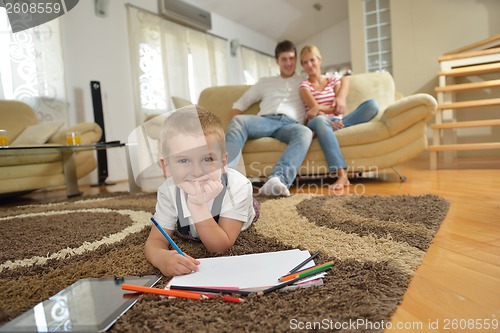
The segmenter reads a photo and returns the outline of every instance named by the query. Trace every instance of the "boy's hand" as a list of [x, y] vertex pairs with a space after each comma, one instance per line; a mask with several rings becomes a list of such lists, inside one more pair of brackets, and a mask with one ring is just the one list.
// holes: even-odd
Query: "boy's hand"
[[169, 276], [173, 276], [189, 274], [198, 271], [198, 266], [200, 263], [199, 261], [187, 255], [183, 256], [174, 250], [169, 250], [161, 253], [163, 259], [158, 267], [164, 275]]
[[220, 180], [216, 181], [208, 179], [203, 185], [199, 182], [193, 182], [192, 186], [185, 186], [187, 187], [182, 189], [188, 194], [187, 199], [188, 203], [191, 203], [197, 205], [201, 205], [215, 198], [223, 190], [223, 186]]

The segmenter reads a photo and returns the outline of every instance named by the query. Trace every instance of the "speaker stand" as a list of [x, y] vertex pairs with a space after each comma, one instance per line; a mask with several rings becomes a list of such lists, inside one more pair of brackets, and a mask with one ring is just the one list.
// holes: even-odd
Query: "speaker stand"
[[[106, 143], [106, 138], [104, 122], [104, 115], [102, 101], [101, 90], [101, 86], [99, 81], [91, 81], [90, 84], [93, 106], [95, 122], [102, 128], [102, 132], [101, 143]], [[105, 182], [108, 176], [108, 172], [107, 157], [106, 149], [97, 150], [97, 172], [98, 180], [97, 184], [91, 184], [91, 186], [107, 186], [114, 185], [117, 183], [109, 182]]]
[[107, 158], [107, 154], [106, 149], [101, 149], [96, 151], [97, 157], [97, 173], [98, 179], [97, 184], [91, 184], [92, 187], [103, 186], [107, 186], [114, 185], [117, 183], [111, 182], [106, 182], [108, 175]]

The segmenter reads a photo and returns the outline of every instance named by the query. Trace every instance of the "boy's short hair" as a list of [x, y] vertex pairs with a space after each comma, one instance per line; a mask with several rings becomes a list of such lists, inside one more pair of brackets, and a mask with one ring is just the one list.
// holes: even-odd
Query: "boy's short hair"
[[297, 56], [297, 50], [295, 46], [292, 42], [288, 40], [281, 41], [283, 42], [278, 43], [275, 49], [275, 58], [278, 59], [280, 54], [284, 52], [294, 52], [295, 56]]
[[164, 158], [169, 156], [168, 138], [180, 134], [185, 134], [194, 136], [202, 134], [206, 136], [211, 135], [216, 139], [217, 143], [220, 143], [223, 148], [223, 154], [225, 151], [225, 133], [220, 119], [214, 114], [199, 106], [189, 106], [172, 112], [165, 120], [162, 127], [160, 136], [161, 146], [161, 151]]

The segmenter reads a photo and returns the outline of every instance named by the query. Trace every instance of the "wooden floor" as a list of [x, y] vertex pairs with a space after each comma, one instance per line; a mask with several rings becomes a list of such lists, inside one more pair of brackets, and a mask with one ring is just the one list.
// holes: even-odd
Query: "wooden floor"
[[[500, 332], [500, 158], [488, 159], [475, 158], [451, 165], [451, 169], [429, 170], [429, 161], [424, 159], [411, 161], [399, 167], [399, 171], [408, 178], [403, 184], [391, 169], [359, 179], [354, 179], [346, 192], [351, 194], [384, 195], [406, 194], [417, 195], [430, 193], [439, 195], [449, 200], [451, 204], [449, 212], [412, 281], [403, 301], [392, 318], [392, 329], [386, 329], [387, 332]], [[128, 182], [121, 182], [114, 186], [98, 187], [81, 186], [85, 195], [128, 190]], [[320, 181], [303, 181], [292, 192], [328, 193], [325, 187], [319, 189]], [[59, 198], [64, 197], [64, 191], [35, 192], [30, 196], [35, 199]]]

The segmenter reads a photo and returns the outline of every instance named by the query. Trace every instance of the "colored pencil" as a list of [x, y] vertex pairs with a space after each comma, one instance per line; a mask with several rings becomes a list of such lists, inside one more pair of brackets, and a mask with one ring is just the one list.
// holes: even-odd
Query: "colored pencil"
[[142, 286], [127, 284], [122, 284], [121, 286], [123, 290], [138, 292], [154, 294], [166, 296], [170, 296], [182, 298], [201, 299], [208, 299], [208, 297], [200, 293], [196, 293], [192, 292], [176, 290], [169, 290]]
[[285, 282], [303, 275], [304, 274], [306, 274], [310, 272], [314, 272], [319, 270], [322, 268], [326, 267], [330, 267], [334, 265], [334, 261], [331, 261], [326, 263], [314, 266], [310, 268], [280, 277], [277, 281], [284, 282]]
[[300, 276], [293, 279], [269, 288], [257, 293], [257, 295], [261, 296], [269, 293], [283, 288], [292, 285], [297, 282], [304, 279], [327, 271], [331, 269], [331, 266], [326, 266], [328, 267], [324, 267], [319, 270], [314, 272], [310, 272], [303, 274]]
[[184, 256], [185, 256], [185, 252], [184, 254], [182, 251], [168, 234], [159, 224], [154, 218], [155, 217], [151, 217], [151, 220], [158, 229], [164, 236], [176, 251], [180, 254]]
[[214, 299], [220, 298], [226, 302], [239, 303], [245, 302], [245, 300], [241, 298], [231, 296], [227, 295], [213, 294], [202, 294], [205, 296], [209, 298]]
[[242, 291], [237, 289], [233, 289], [215, 288], [201, 287], [183, 286], [171, 285], [170, 288], [172, 290], [179, 290], [197, 292], [206, 293], [227, 294], [238, 294], [244, 296], [246, 296], [256, 292], [246, 291]]
[[288, 273], [289, 274], [293, 273], [297, 271], [309, 262], [315, 258], [320, 254], [320, 252], [316, 252], [313, 254], [308, 258], [295, 267], [291, 269]]
[[145, 293], [155, 294], [165, 296], [171, 296], [181, 298], [200, 299], [198, 300], [213, 299], [220, 298], [227, 302], [240, 303], [245, 301], [241, 298], [224, 295], [220, 295], [206, 294], [195, 292], [184, 291], [180, 290], [164, 289], [155, 288], [140, 286], [128, 284], [122, 284], [122, 289], [124, 290]]

